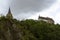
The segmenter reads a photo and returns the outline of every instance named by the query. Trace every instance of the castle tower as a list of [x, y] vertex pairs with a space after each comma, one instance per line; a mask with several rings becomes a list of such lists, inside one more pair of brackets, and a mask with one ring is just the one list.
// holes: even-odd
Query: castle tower
[[10, 7], [6, 16], [6, 18], [11, 19], [13, 19], [13, 17], [10, 9]]

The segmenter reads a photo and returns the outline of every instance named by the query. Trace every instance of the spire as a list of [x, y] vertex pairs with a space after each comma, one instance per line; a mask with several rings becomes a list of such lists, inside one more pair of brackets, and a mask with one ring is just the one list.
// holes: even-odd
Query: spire
[[11, 11], [9, 6], [8, 14], [11, 14]]
[[9, 6], [8, 12], [6, 16], [6, 18], [13, 19], [13, 17]]

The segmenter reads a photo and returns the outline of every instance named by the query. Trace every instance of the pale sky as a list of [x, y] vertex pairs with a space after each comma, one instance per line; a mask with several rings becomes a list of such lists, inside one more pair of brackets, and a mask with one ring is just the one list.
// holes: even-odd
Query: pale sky
[[6, 15], [9, 7], [10, 5], [12, 13], [13, 14], [15, 18], [20, 19], [27, 19], [25, 18], [33, 19], [37, 19], [39, 15], [43, 16], [44, 17], [49, 17], [54, 19], [55, 23], [60, 23], [60, 18], [59, 20], [60, 16], [60, 0], [11, 0], [13, 1], [7, 0], [0, 0], [0, 14]]
[[37, 12], [34, 16], [28, 17], [34, 19], [35, 19], [39, 18], [36, 16], [40, 16], [39, 15], [44, 17], [48, 17], [53, 18], [53, 21], [54, 19], [55, 23], [59, 23], [60, 25], [60, 0], [56, 0], [56, 1], [51, 7], [40, 12]]

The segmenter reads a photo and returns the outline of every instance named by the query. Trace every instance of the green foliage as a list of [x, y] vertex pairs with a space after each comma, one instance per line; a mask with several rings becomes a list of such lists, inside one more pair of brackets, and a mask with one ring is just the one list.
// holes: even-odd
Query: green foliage
[[29, 19], [22, 21], [24, 20], [20, 21], [15, 19], [10, 19], [6, 18], [3, 16], [4, 17], [0, 17], [0, 40], [60, 40], [60, 25], [58, 24], [53, 24], [47, 23], [43, 21], [39, 21], [30, 19], [28, 20]]

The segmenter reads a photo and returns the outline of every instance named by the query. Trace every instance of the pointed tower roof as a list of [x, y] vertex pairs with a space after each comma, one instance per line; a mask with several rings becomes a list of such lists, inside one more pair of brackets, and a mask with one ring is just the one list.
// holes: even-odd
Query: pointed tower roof
[[6, 18], [12, 19], [13, 17], [10, 9], [10, 7], [6, 16]]
[[11, 14], [11, 11], [9, 7], [8, 14]]

